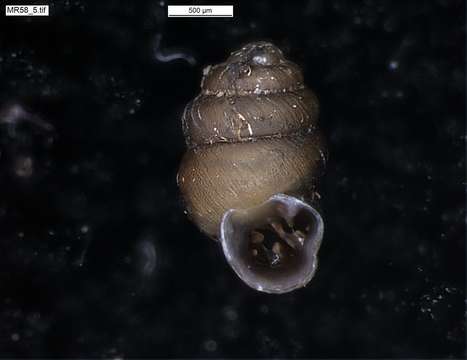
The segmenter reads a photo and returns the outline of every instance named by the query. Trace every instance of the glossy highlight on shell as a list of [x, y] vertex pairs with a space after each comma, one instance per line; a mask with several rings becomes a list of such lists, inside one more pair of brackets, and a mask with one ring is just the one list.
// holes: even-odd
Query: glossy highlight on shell
[[[308, 246], [320, 243], [324, 226], [321, 216], [313, 206], [319, 196], [316, 190], [318, 179], [323, 173], [327, 156], [325, 145], [317, 126], [319, 110], [317, 98], [304, 84], [302, 72], [297, 65], [287, 60], [278, 48], [268, 42], [255, 42], [247, 45], [235, 52], [223, 63], [205, 68], [201, 85], [201, 93], [186, 106], [182, 119], [183, 129], [188, 149], [182, 161], [177, 179], [189, 216], [200, 229], [210, 237], [221, 241], [224, 253], [230, 265], [245, 283], [257, 290], [274, 293], [282, 293], [306, 285], [314, 273], [316, 266], [316, 256], [319, 246]], [[285, 213], [279, 210], [285, 207], [291, 211], [307, 209], [309, 226], [300, 225], [300, 230], [294, 230], [293, 217], [286, 219]], [[263, 244], [267, 249], [251, 248], [250, 239], [251, 235], [246, 229], [259, 233], [266, 238]], [[291, 250], [290, 245], [285, 239], [290, 239], [298, 231], [302, 232], [305, 243]], [[288, 260], [276, 267], [265, 254], [279, 255], [281, 248]], [[234, 213], [257, 214], [254, 210], [262, 207], [269, 211], [261, 211], [248, 221], [238, 216], [225, 216]], [[243, 246], [234, 259], [225, 249]], [[246, 261], [244, 257], [255, 251], [264, 255]], [[260, 269], [255, 266], [255, 261], [270, 269], [259, 276]], [[256, 269], [256, 271], [240, 271], [240, 265]], [[315, 252], [311, 255], [302, 256], [311, 249]]]

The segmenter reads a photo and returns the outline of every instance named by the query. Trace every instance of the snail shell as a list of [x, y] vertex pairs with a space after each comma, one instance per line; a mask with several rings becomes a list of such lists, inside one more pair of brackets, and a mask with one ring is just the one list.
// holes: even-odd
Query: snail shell
[[272, 293], [283, 293], [305, 285], [312, 278], [317, 266], [317, 253], [323, 235], [324, 223], [315, 207], [317, 180], [323, 172], [327, 155], [322, 137], [317, 128], [319, 108], [316, 95], [304, 85], [302, 72], [297, 65], [285, 59], [281, 51], [271, 43], [257, 42], [247, 45], [235, 52], [223, 63], [205, 68], [201, 85], [201, 93], [186, 106], [182, 119], [183, 129], [188, 149], [182, 160], [177, 179], [189, 216], [200, 229], [209, 236], [220, 241], [227, 260], [239, 277], [256, 290]]

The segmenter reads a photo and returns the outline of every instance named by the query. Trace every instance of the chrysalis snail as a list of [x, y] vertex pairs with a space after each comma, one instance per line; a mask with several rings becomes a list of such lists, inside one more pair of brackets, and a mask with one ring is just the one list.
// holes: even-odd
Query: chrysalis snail
[[235, 52], [223, 63], [205, 68], [199, 95], [186, 106], [182, 119], [183, 130], [188, 149], [181, 163], [177, 180], [189, 217], [207, 235], [220, 241], [225, 258], [238, 276], [250, 287], [268, 293], [284, 293], [306, 285], [312, 278], [317, 266], [317, 255], [323, 235], [324, 222], [316, 207], [318, 178], [322, 175], [328, 155], [317, 124], [319, 110], [316, 95], [304, 85], [302, 72], [297, 65], [285, 59], [281, 51], [270, 42], [254, 42]]

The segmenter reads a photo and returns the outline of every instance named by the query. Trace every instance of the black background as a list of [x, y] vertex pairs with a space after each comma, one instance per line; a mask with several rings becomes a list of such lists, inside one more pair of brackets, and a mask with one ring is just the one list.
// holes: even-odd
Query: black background
[[[166, 19], [166, 1], [75, 1], [49, 2], [51, 15], [44, 18], [0, 18], [0, 353], [2, 357], [461, 357], [465, 355], [464, 299], [465, 295], [465, 173], [464, 2], [452, 0], [395, 2], [379, 0], [355, 1], [333, 0], [236, 2], [234, 19]], [[271, 40], [303, 68], [306, 82], [317, 93], [321, 104], [321, 125], [329, 142], [331, 159], [320, 191], [326, 227], [317, 274], [307, 288], [277, 297], [255, 292], [241, 282], [226, 263], [217, 244], [207, 239], [186, 219], [174, 179], [184, 148], [180, 118], [184, 105], [198, 93], [203, 66], [223, 61], [230, 52], [253, 40]], [[14, 109], [23, 109], [31, 115], [12, 116]]]

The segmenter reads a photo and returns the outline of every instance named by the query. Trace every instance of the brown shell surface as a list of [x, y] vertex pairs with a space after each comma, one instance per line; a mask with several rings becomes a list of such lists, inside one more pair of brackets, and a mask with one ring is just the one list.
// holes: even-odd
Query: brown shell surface
[[304, 86], [302, 73], [298, 66], [285, 59], [281, 51], [270, 43], [256, 41], [235, 52], [223, 63], [205, 68], [200, 94], [186, 106], [182, 119], [183, 129], [188, 150], [183, 159], [178, 176], [178, 181], [189, 215], [202, 231], [214, 237], [218, 235], [220, 221], [225, 211], [234, 208], [246, 208], [260, 204], [274, 194], [284, 193], [302, 196], [313, 186], [326, 159], [326, 151], [317, 127], [319, 110], [318, 101], [313, 92]]
[[248, 141], [266, 136], [283, 136], [300, 132], [309, 132], [316, 128], [319, 110], [318, 100], [312, 91], [304, 87], [302, 74], [298, 66], [284, 58], [281, 51], [272, 44], [259, 42], [251, 44], [232, 54], [225, 63], [205, 68], [201, 93], [186, 106], [182, 119], [184, 134], [188, 148], [219, 142], [229, 142]]
[[303, 88], [303, 77], [297, 65], [288, 61], [268, 66], [250, 64], [250, 65], [228, 61], [224, 63], [206, 69], [206, 74], [203, 80], [202, 85], [203, 93], [208, 94], [244, 95], [264, 93], [272, 93], [281, 92], [285, 89], [292, 91]]
[[291, 91], [303, 88], [303, 76], [299, 67], [295, 64], [285, 59], [282, 53], [278, 48], [271, 44], [266, 42], [255, 42], [247, 45], [235, 52], [223, 63], [212, 66], [208, 66], [205, 70], [201, 86], [203, 94], [242, 95]]
[[316, 96], [307, 88], [290, 92], [243, 96], [227, 96], [201, 95], [187, 105], [183, 117], [184, 130], [188, 147], [192, 148], [204, 144], [210, 144], [220, 142], [229, 142], [246, 141], [260, 137], [271, 136], [282, 136], [299, 132], [311, 131], [316, 128], [318, 116], [318, 102]]
[[182, 161], [178, 175], [178, 183], [182, 194], [185, 200], [189, 216], [204, 232], [213, 237], [218, 235], [220, 221], [224, 213], [230, 209], [241, 209], [259, 205], [271, 196], [277, 193], [304, 195], [313, 190], [314, 182], [322, 168], [324, 155], [322, 148], [321, 136], [317, 133], [311, 136], [298, 136], [283, 138], [262, 139], [252, 142], [242, 142], [226, 144], [216, 144], [188, 150]]

